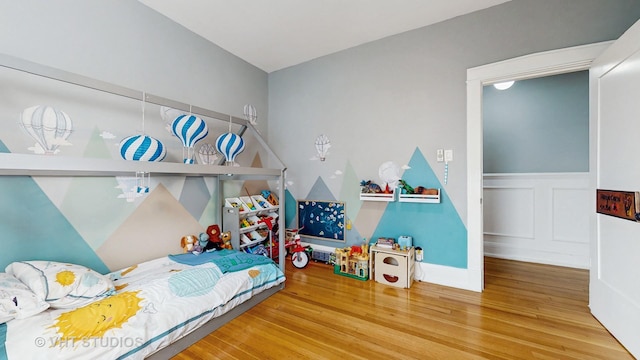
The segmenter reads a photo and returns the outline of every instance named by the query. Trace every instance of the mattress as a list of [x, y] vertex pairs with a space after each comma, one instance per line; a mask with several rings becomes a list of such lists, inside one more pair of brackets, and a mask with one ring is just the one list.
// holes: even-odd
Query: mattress
[[11, 320], [0, 326], [0, 359], [65, 359], [69, 358], [114, 359], [142, 359], [178, 340], [212, 319], [225, 313], [257, 294], [285, 281], [285, 276], [275, 263], [241, 252], [229, 251], [212, 257], [193, 258], [188, 255], [159, 258], [108, 274], [112, 280], [116, 290], [115, 294], [75, 309], [50, 309], [28, 318]]

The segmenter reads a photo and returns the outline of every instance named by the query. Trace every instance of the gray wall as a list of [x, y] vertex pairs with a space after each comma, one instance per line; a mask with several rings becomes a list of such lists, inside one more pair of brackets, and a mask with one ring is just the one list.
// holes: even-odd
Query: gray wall
[[134, 0], [58, 0], [54, 1], [40, 0], [0, 0], [0, 52], [35, 62], [194, 105], [241, 117], [244, 104], [253, 104], [259, 112], [259, 127], [266, 136], [267, 104], [267, 73], [238, 58]]
[[[269, 74], [270, 143], [288, 167], [289, 189], [297, 199], [306, 196], [318, 178], [331, 179], [336, 170], [344, 170], [350, 163], [358, 179], [378, 179], [377, 172], [381, 163], [390, 160], [400, 164], [406, 164], [415, 148], [419, 148], [442, 183], [444, 171], [442, 163], [436, 163], [436, 148], [454, 149], [454, 161], [449, 164], [449, 182], [444, 187], [464, 222], [466, 217], [466, 69], [536, 52], [616, 39], [640, 17], [640, 0], [514, 0], [505, 4], [363, 45]], [[314, 154], [313, 139], [321, 133], [327, 134], [332, 141], [331, 154], [323, 164], [307, 160]], [[327, 186], [334, 194], [341, 194], [345, 184], [337, 180], [326, 180]]]
[[491, 85], [483, 87], [483, 124], [484, 146], [483, 152], [485, 173], [533, 173], [556, 172], [589, 172], [589, 78], [588, 71], [570, 73], [519, 81], [507, 90], [497, 90]]

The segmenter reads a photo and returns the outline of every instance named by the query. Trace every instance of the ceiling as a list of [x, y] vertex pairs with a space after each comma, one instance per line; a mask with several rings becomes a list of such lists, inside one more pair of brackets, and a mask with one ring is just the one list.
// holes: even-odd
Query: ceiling
[[144, 4], [224, 49], [267, 72], [271, 72], [365, 43], [432, 24], [506, 2], [511, 0], [297, 0], [138, 0]]

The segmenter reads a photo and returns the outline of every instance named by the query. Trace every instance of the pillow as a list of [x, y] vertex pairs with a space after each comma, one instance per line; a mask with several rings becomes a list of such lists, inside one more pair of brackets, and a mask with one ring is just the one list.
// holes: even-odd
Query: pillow
[[13, 275], [23, 283], [41, 299], [45, 301], [53, 308], [59, 308], [63, 309], [74, 308], [86, 305], [98, 299], [114, 294], [115, 290], [113, 283], [109, 278], [91, 269], [80, 265], [47, 261], [23, 261], [11, 263], [4, 271]]
[[4, 323], [14, 318], [21, 319], [40, 313], [48, 308], [49, 304], [39, 298], [25, 285], [19, 280], [10, 274], [4, 273], [0, 273], [0, 324]]

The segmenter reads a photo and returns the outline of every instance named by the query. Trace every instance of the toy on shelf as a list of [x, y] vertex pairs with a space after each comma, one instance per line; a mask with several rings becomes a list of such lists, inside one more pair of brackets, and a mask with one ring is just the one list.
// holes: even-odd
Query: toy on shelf
[[262, 197], [269, 203], [273, 206], [278, 206], [279, 204], [277, 197], [269, 190], [263, 190], [261, 193]]
[[384, 238], [380, 237], [376, 242], [376, 246], [386, 248], [393, 248], [395, 245], [395, 239], [391, 238]]
[[400, 181], [399, 179], [399, 187], [401, 191], [402, 194], [410, 194], [414, 193], [414, 188], [409, 185], [406, 181], [401, 179]]
[[406, 251], [413, 246], [413, 238], [410, 236], [403, 236], [398, 236], [398, 240], [397, 244], [400, 250], [405, 251]]
[[386, 185], [384, 190], [377, 184], [374, 183], [370, 180], [362, 180], [360, 183], [361, 189], [360, 196], [360, 200], [369, 201], [381, 201], [390, 202], [395, 200], [395, 191], [390, 188], [388, 184]]
[[368, 280], [369, 276], [369, 255], [368, 246], [366, 243], [360, 246], [354, 246], [342, 248], [336, 248], [335, 253], [334, 273], [337, 274], [361, 280]]
[[440, 193], [440, 189], [434, 188], [428, 188], [423, 186], [419, 186], [414, 188], [408, 184], [405, 180], [399, 180], [399, 186], [400, 192], [398, 201], [403, 202], [431, 203], [441, 203]]
[[360, 183], [361, 189], [361, 193], [365, 193], [369, 194], [374, 193], [382, 193], [383, 191], [379, 185], [374, 183], [370, 180], [362, 180]]

